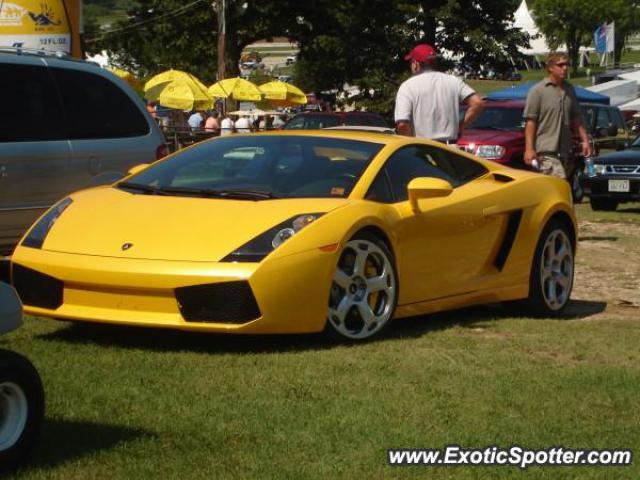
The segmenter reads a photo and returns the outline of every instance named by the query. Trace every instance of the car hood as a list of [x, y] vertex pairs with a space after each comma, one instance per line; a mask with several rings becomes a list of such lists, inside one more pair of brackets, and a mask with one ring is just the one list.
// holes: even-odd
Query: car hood
[[516, 141], [523, 141], [524, 137], [523, 131], [508, 131], [486, 130], [478, 130], [470, 129], [463, 132], [457, 143], [460, 144], [468, 144], [472, 143], [481, 144], [502, 145]]
[[636, 165], [640, 164], [640, 148], [632, 148], [624, 151], [614, 152], [604, 155], [598, 157], [596, 162], [601, 163], [623, 165]]
[[348, 203], [348, 199], [279, 199], [258, 201], [146, 195], [129, 193], [109, 187], [89, 190], [72, 195], [73, 202], [59, 218], [51, 229], [43, 245], [43, 250], [89, 255], [128, 258], [186, 261], [218, 261], [262, 233], [296, 215], [308, 213], [325, 213]]

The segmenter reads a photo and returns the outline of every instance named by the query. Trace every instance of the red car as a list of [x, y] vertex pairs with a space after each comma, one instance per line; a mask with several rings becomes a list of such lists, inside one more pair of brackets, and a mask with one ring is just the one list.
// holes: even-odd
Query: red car
[[483, 158], [516, 167], [524, 168], [523, 158], [525, 149], [524, 126], [523, 114], [525, 102], [518, 100], [511, 100], [507, 101], [493, 101], [485, 103], [485, 108], [480, 116], [468, 127], [462, 133], [457, 143], [459, 148]]

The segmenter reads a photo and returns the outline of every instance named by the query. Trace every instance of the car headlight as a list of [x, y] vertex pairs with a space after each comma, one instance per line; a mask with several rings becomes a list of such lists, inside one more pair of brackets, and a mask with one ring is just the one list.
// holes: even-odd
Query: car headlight
[[311, 213], [309, 214], [297, 215], [266, 231], [239, 248], [222, 259], [223, 262], [258, 262], [305, 227], [312, 223], [323, 215], [322, 213]]
[[498, 145], [479, 145], [477, 148], [476, 155], [483, 158], [488, 159], [497, 159], [501, 158], [505, 153], [506, 149], [502, 146]]
[[49, 232], [57, 220], [66, 209], [72, 202], [72, 199], [67, 197], [56, 204], [39, 220], [24, 239], [20, 245], [33, 248], [41, 248]]
[[594, 164], [594, 171], [596, 175], [602, 175], [606, 173], [606, 164]]

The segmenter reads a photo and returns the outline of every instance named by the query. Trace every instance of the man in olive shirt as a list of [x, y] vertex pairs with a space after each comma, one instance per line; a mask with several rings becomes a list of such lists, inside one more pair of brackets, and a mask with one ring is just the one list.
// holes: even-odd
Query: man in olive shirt
[[526, 122], [525, 131], [526, 148], [524, 156], [524, 162], [537, 168], [544, 174], [570, 179], [575, 168], [575, 161], [571, 152], [572, 131], [577, 131], [581, 141], [581, 152], [584, 157], [591, 156], [591, 146], [586, 132], [573, 86], [566, 81], [569, 64], [568, 57], [565, 53], [553, 52], [547, 56], [546, 65], [549, 76], [533, 87], [529, 92], [524, 112]]

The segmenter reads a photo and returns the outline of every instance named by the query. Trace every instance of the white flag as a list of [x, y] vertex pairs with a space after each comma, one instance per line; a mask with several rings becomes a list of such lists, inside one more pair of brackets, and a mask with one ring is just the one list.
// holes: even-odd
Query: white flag
[[606, 34], [606, 52], [614, 52], [615, 48], [615, 22], [611, 22], [611, 23], [607, 25]]

